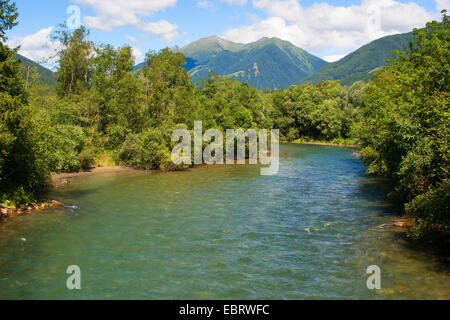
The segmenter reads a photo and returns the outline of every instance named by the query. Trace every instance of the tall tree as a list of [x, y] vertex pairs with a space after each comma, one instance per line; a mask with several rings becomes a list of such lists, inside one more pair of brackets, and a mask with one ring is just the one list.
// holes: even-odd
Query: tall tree
[[36, 154], [36, 146], [33, 135], [33, 129], [30, 122], [30, 113], [27, 107], [27, 96], [19, 70], [19, 63], [12, 58], [17, 50], [11, 50], [4, 42], [6, 38], [6, 31], [17, 25], [16, 21], [18, 14], [14, 4], [9, 1], [0, 1], [0, 8], [0, 122], [0, 200], [13, 200], [19, 202], [28, 200], [31, 192], [39, 185], [45, 182], [46, 172], [42, 167]]
[[84, 89], [89, 88], [91, 77], [91, 65], [94, 48], [93, 43], [88, 40], [89, 32], [86, 28], [82, 26], [74, 31], [70, 31], [65, 25], [60, 25], [60, 27], [53, 36], [54, 39], [60, 42], [62, 46], [58, 53], [59, 63], [59, 67], [57, 73], [57, 77], [58, 93], [62, 96], [69, 95], [73, 93], [79, 93]]
[[426, 28], [415, 30], [413, 40], [408, 51], [402, 53], [386, 68], [377, 74], [374, 80], [367, 87], [364, 100], [364, 120], [360, 130], [364, 158], [370, 163], [370, 172], [389, 176], [396, 184], [396, 195], [406, 203], [407, 212], [418, 218], [418, 227], [416, 235], [422, 237], [439, 234], [448, 241], [450, 237], [450, 217], [448, 204], [450, 203], [449, 180], [450, 133], [449, 129], [450, 117], [449, 110], [450, 66], [450, 29], [448, 16], [444, 10], [442, 22], [434, 21], [427, 24]]

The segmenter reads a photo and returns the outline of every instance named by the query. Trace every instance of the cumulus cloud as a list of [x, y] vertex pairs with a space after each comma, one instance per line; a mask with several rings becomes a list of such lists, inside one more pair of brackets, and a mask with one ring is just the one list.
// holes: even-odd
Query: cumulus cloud
[[8, 43], [9, 46], [14, 48], [20, 46], [19, 54], [20, 54], [34, 61], [39, 62], [46, 62], [46, 64], [50, 64], [56, 61], [56, 52], [61, 46], [60, 42], [51, 40], [50, 35], [54, 27], [49, 27], [40, 30], [36, 33], [21, 37], [22, 36], [13, 36]]
[[324, 60], [331, 63], [331, 62], [335, 62], [340, 60], [341, 59], [345, 57], [345, 54], [340, 54], [342, 55], [332, 55], [324, 56], [323, 59]]
[[74, 3], [86, 6], [95, 11], [96, 16], [84, 16], [84, 23], [87, 27], [104, 31], [112, 31], [115, 27], [132, 26], [146, 32], [153, 34], [167, 42], [172, 42], [178, 37], [177, 26], [165, 20], [148, 22], [146, 18], [151, 16], [158, 11], [163, 11], [168, 8], [176, 6], [177, 0], [105, 0], [101, 1], [95, 0], [72, 0]]
[[243, 6], [247, 4], [247, 0], [222, 0], [220, 1], [225, 2], [230, 5], [236, 5]]
[[[223, 37], [232, 41], [246, 43], [255, 41], [263, 37], [278, 37], [291, 42], [300, 47], [317, 54], [329, 53], [328, 58], [335, 59], [337, 55], [341, 56], [367, 43], [384, 36], [412, 31], [413, 28], [424, 26], [426, 22], [436, 18], [436, 12], [430, 12], [413, 2], [405, 3], [393, 0], [363, 0], [360, 4], [348, 6], [334, 6], [324, 2], [317, 2], [308, 7], [302, 6], [298, 0], [253, 0], [253, 7], [268, 15], [267, 19], [254, 22], [253, 24], [237, 28], [226, 30]], [[450, 0], [438, 0], [438, 2], [447, 2]]]
[[437, 10], [440, 11], [445, 9], [449, 11], [450, 11], [450, 0], [436, 0]]
[[[197, 7], [204, 9], [210, 9], [214, 10], [214, 11], [218, 9], [217, 2], [217, 0], [215, 4], [213, 1], [214, 0], [196, 0]], [[234, 5], [243, 6], [247, 4], [247, 0], [220, 0], [220, 2], [226, 3], [229, 5]]]
[[140, 49], [136, 47], [133, 47], [132, 49], [132, 53], [135, 59], [135, 63], [140, 63], [144, 61], [144, 55]]

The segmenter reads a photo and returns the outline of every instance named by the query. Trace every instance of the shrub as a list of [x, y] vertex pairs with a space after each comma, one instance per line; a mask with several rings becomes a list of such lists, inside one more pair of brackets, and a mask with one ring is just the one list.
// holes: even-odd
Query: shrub
[[161, 129], [157, 129], [151, 128], [139, 134], [132, 134], [127, 137], [119, 153], [119, 159], [125, 164], [135, 168], [146, 169], [159, 169], [161, 164], [166, 157], [165, 152], [167, 149], [166, 143]]

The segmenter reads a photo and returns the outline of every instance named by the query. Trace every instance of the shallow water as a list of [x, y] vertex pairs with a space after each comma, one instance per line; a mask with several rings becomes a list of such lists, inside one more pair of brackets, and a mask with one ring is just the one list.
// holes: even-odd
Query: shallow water
[[[392, 211], [378, 187], [379, 181], [364, 175], [365, 168], [352, 154], [352, 149], [316, 146], [282, 145], [280, 174], [276, 176], [261, 176], [258, 166], [217, 166], [197, 168], [190, 171], [166, 174], [141, 172], [104, 174], [81, 179], [50, 193], [47, 197], [64, 201], [66, 207], [6, 220], [0, 224], [0, 299], [294, 299], [450, 299], [450, 270], [438, 255], [414, 248], [393, 231], [376, 227], [393, 219]], [[66, 287], [66, 268], [71, 265], [79, 265], [82, 273], [82, 291], [69, 291]], [[382, 290], [368, 291], [366, 284], [366, 267], [378, 264], [382, 273]]]

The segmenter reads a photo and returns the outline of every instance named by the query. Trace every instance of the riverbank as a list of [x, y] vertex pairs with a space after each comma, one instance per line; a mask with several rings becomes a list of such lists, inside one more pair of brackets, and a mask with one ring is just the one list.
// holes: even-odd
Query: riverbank
[[72, 181], [76, 179], [80, 179], [82, 178], [111, 173], [122, 173], [135, 172], [139, 170], [128, 167], [120, 166], [106, 166], [104, 167], [98, 167], [71, 173], [52, 173], [50, 178], [50, 182], [52, 187], [60, 187], [68, 184]]
[[46, 200], [44, 201], [29, 203], [18, 208], [14, 207], [10, 207], [5, 204], [0, 204], [0, 219], [10, 217], [22, 215], [28, 212], [39, 210], [43, 210], [47, 208], [56, 208], [64, 206], [62, 202], [54, 200]]
[[[83, 179], [89, 177], [111, 173], [128, 173], [135, 172], [138, 170], [127, 167], [120, 166], [116, 167], [108, 166], [103, 167], [99, 167], [78, 171], [80, 172], [66, 173], [52, 173], [50, 179], [50, 183], [48, 187], [53, 188], [58, 188], [66, 185], [75, 180]], [[0, 203], [0, 219], [22, 215], [29, 212], [43, 210], [49, 208], [55, 208], [65, 206], [62, 202], [50, 199], [42, 199], [38, 201], [27, 203], [18, 207], [9, 205], [6, 203]]]
[[360, 146], [355, 144], [342, 144], [326, 142], [319, 142], [311, 141], [313, 142], [303, 141], [283, 141], [282, 143], [294, 144], [307, 145], [327, 146], [340, 147], [360, 148]]

